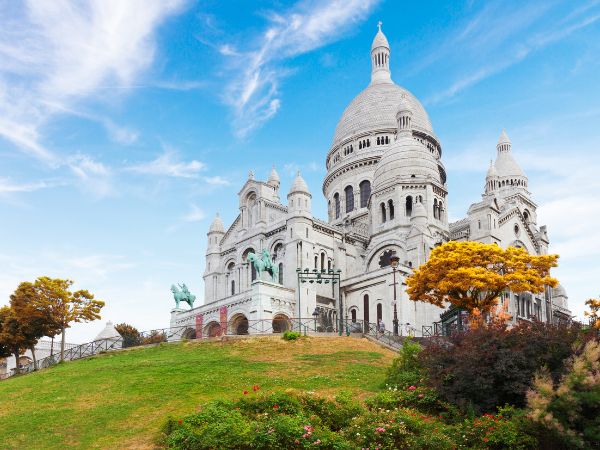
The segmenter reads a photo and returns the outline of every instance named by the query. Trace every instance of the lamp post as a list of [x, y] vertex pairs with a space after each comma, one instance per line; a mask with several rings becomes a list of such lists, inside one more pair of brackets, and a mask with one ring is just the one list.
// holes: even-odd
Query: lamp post
[[[334, 297], [335, 297], [335, 288], [337, 284], [338, 295], [337, 297], [339, 308], [339, 327], [338, 334], [341, 335], [343, 327], [343, 308], [341, 302], [340, 284], [341, 278], [341, 269], [313, 269], [311, 270], [307, 268], [304, 269], [298, 268], [296, 269], [298, 281], [298, 308], [300, 325], [302, 320], [302, 311], [300, 306], [301, 292], [300, 294], [301, 283], [331, 284]], [[316, 318], [313, 312], [313, 317], [316, 322]]]
[[390, 257], [390, 263], [392, 267], [393, 271], [393, 334], [397, 336], [399, 333], [398, 324], [397, 307], [396, 276], [396, 271], [399, 264], [399, 257], [395, 255]]
[[317, 319], [319, 315], [319, 312], [316, 306], [315, 309], [312, 314], [314, 322], [314, 330], [316, 333], [317, 329]]

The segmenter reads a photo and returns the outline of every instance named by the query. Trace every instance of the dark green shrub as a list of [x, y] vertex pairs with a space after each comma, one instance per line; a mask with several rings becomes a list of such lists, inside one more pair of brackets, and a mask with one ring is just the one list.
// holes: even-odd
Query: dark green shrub
[[402, 408], [412, 408], [422, 413], [433, 414], [439, 414], [443, 413], [454, 414], [453, 409], [450, 405], [440, 399], [438, 394], [434, 390], [424, 386], [417, 387], [415, 386], [410, 386], [404, 389], [389, 388], [385, 391], [381, 392], [366, 400], [366, 404], [371, 410], [376, 409], [388, 410]]
[[287, 341], [294, 341], [301, 337], [301, 333], [295, 331], [289, 330], [288, 330], [284, 332], [282, 338]]
[[415, 342], [410, 338], [406, 338], [403, 342], [402, 348], [400, 350], [400, 355], [393, 361], [392, 365], [388, 370], [385, 384], [389, 387], [394, 387], [402, 389], [412, 385], [417, 385], [422, 382], [423, 376], [423, 371], [418, 357], [422, 350], [422, 346]]

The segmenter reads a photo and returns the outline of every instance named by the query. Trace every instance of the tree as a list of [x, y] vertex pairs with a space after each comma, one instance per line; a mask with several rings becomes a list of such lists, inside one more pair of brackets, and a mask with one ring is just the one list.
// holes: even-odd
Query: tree
[[70, 280], [54, 279], [47, 277], [39, 277], [33, 284], [36, 294], [47, 308], [54, 322], [57, 326], [61, 333], [61, 361], [64, 360], [65, 330], [74, 322], [84, 322], [96, 320], [101, 318], [99, 313], [105, 303], [100, 300], [96, 300], [92, 294], [86, 290], [80, 290], [73, 292], [69, 289], [74, 282]]
[[471, 311], [477, 308], [483, 313], [488, 313], [497, 303], [497, 299], [502, 292], [509, 290], [516, 293], [525, 292], [539, 293], [544, 291], [545, 286], [556, 286], [559, 282], [550, 275], [550, 269], [557, 266], [558, 255], [529, 255], [524, 249], [512, 247], [504, 249], [495, 244], [484, 244], [472, 241], [466, 242], [451, 241], [432, 250], [429, 260], [417, 269], [407, 279], [408, 293], [411, 300], [428, 302], [443, 308], [449, 302], [459, 308]]
[[32, 354], [35, 369], [37, 370], [37, 361], [35, 351], [35, 346], [40, 338], [44, 336], [55, 336], [60, 330], [60, 326], [56, 322], [51, 313], [50, 305], [45, 301], [46, 299], [37, 294], [34, 284], [29, 282], [24, 282], [19, 285], [15, 291], [10, 297], [10, 305], [15, 317], [19, 322], [19, 327], [22, 334], [28, 336], [29, 348]]
[[7, 347], [15, 358], [16, 364], [15, 372], [20, 373], [19, 362], [20, 355], [27, 349], [29, 349], [36, 344], [40, 336], [36, 336], [26, 320], [22, 320], [12, 307], [2, 307], [2, 322], [0, 340], [3, 347]]
[[3, 332], [5, 323], [11, 310], [9, 306], [0, 307], [0, 358], [10, 357], [12, 354], [10, 346], [8, 340], [6, 340]]
[[140, 345], [141, 339], [140, 332], [134, 327], [126, 323], [116, 324], [115, 328], [120, 335], [123, 339], [122, 347], [125, 348]]
[[590, 322], [592, 327], [596, 329], [600, 329], [600, 299], [595, 299], [591, 298], [593, 299], [589, 299], [584, 303], [590, 307], [590, 312], [586, 311], [584, 315], [590, 318]]

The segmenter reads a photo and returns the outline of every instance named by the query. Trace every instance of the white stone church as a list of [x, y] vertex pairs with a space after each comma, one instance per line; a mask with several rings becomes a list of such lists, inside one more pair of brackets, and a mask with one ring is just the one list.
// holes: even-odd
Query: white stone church
[[[266, 181], [257, 180], [252, 172], [239, 192], [239, 216], [226, 228], [217, 214], [209, 229], [204, 278], [204, 305], [188, 310], [174, 309], [171, 314], [171, 327], [186, 326], [195, 337], [220, 335], [227, 326], [227, 332], [237, 334], [279, 331], [290, 326], [290, 319], [301, 317], [317, 325], [318, 330], [337, 330], [339, 315], [346, 321], [343, 328], [361, 329], [364, 322], [383, 322], [388, 332], [393, 329], [395, 308], [399, 332], [421, 336], [428, 333], [435, 322], [457, 320], [456, 314], [425, 303], [410, 301], [406, 293], [405, 277], [426, 260], [434, 247], [450, 240], [474, 240], [503, 246], [522, 246], [532, 254], [546, 254], [549, 244], [546, 227], [537, 225], [536, 206], [528, 189], [528, 179], [513, 157], [511, 142], [503, 130], [497, 145], [497, 156], [487, 172], [482, 200], [471, 205], [464, 219], [448, 224], [447, 211], [448, 200], [447, 177], [442, 160], [442, 147], [426, 111], [414, 94], [392, 82], [390, 67], [390, 46], [380, 28], [371, 45], [372, 72], [370, 84], [353, 99], [341, 116], [325, 159], [327, 171], [321, 188], [329, 206], [326, 221], [314, 217], [311, 209], [312, 193], [299, 172], [284, 198], [280, 190], [280, 179], [274, 167]], [[503, 297], [513, 321], [538, 319], [544, 321], [568, 320], [570, 316], [565, 290], [559, 286], [540, 295], [506, 293]], [[246, 260], [249, 253], [261, 254], [266, 249], [280, 273], [275, 281], [265, 272], [259, 280], [254, 266]], [[323, 275], [323, 280], [300, 282], [306, 273]], [[326, 276], [339, 273], [340, 284], [332, 284]]]

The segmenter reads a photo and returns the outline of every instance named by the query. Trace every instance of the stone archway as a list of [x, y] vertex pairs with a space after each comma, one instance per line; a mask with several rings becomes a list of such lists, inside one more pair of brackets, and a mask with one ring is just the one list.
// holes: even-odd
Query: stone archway
[[278, 314], [273, 317], [272, 324], [273, 333], [282, 333], [291, 329], [291, 325], [288, 317], [284, 314]]
[[219, 323], [215, 321], [213, 321], [206, 325], [204, 334], [208, 337], [217, 337], [221, 335], [222, 333], [221, 327]]
[[183, 332], [182, 337], [182, 339], [186, 339], [188, 340], [192, 339], [196, 339], [196, 330], [192, 328], [188, 328]]
[[248, 330], [249, 324], [248, 320], [246, 316], [242, 314], [235, 314], [230, 321], [230, 329], [233, 334], [240, 335], [245, 335], [249, 334]]

